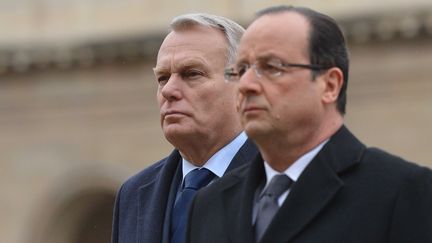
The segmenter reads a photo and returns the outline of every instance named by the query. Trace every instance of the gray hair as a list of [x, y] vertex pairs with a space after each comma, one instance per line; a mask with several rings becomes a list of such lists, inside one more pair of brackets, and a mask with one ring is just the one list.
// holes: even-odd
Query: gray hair
[[170, 25], [172, 30], [179, 30], [193, 26], [197, 25], [206, 26], [211, 28], [215, 28], [222, 31], [226, 38], [228, 43], [227, 58], [227, 66], [235, 62], [237, 53], [237, 48], [239, 44], [241, 36], [242, 36], [245, 30], [242, 26], [231, 20], [224, 17], [203, 13], [191, 13], [178, 16], [173, 19]]

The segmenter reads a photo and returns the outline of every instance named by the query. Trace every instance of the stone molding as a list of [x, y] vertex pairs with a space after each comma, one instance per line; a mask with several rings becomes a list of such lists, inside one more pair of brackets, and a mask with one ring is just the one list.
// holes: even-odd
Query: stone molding
[[[72, 46], [44, 46], [46, 47], [35, 46], [20, 48], [0, 49], [0, 75], [7, 73], [24, 73], [35, 70], [56, 69], [65, 69], [89, 67], [106, 63], [116, 63], [123, 64], [141, 60], [150, 60], [155, 58], [159, 46], [163, 39], [164, 34], [149, 34], [143, 33], [133, 37], [123, 37], [116, 39], [108, 39], [84, 43]], [[353, 44], [366, 44], [372, 42], [386, 42], [398, 40], [408, 41], [419, 38], [432, 38], [432, 10], [422, 10], [394, 13], [380, 13], [341, 19], [338, 20], [349, 42]]]

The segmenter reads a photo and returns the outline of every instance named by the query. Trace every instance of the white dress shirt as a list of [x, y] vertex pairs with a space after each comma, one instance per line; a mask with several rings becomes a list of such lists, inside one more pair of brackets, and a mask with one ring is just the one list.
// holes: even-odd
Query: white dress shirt
[[[283, 172], [281, 173], [275, 170], [264, 160], [264, 165], [266, 176], [266, 183], [263, 191], [265, 190], [272, 178], [276, 175], [281, 174], [285, 174], [295, 183], [298, 179], [303, 171], [316, 155], [328, 141], [328, 139], [323, 142], [302, 156], [297, 160], [288, 168]], [[280, 207], [287, 197], [291, 189], [289, 189], [282, 194], [278, 199], [278, 204]]]
[[236, 154], [247, 139], [245, 132], [241, 132], [237, 137], [217, 152], [201, 167], [197, 167], [188, 161], [182, 158], [182, 171], [183, 177], [182, 184], [186, 175], [191, 171], [197, 168], [205, 168], [211, 171], [218, 177], [222, 177], [224, 174], [230, 163]]

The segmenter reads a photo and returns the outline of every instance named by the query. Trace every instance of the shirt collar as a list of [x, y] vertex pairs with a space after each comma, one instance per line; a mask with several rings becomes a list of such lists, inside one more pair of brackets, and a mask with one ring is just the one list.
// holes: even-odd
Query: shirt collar
[[285, 174], [291, 179], [295, 182], [297, 181], [303, 171], [316, 155], [328, 141], [330, 139], [327, 139], [317, 146], [305, 154], [303, 155], [282, 173], [279, 172], [273, 169], [267, 162], [268, 161], [264, 161], [264, 165], [266, 176], [266, 183], [265, 187], [266, 187], [274, 176], [280, 174]]
[[197, 168], [206, 168], [212, 172], [219, 177], [222, 177], [232, 160], [241, 147], [245, 142], [247, 140], [247, 136], [245, 132], [241, 132], [238, 136], [213, 155], [202, 167], [198, 167], [194, 165], [182, 157], [182, 166], [183, 178], [191, 171]]

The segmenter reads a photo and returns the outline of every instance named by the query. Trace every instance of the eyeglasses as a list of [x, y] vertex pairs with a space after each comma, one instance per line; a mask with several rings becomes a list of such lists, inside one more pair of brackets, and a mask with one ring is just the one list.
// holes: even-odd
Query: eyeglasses
[[314, 70], [315, 71], [323, 70], [328, 68], [322, 65], [306, 64], [283, 63], [280, 59], [272, 58], [267, 60], [259, 60], [252, 64], [242, 63], [243, 64], [238, 64], [234, 67], [229, 68], [225, 70], [224, 75], [226, 81], [233, 82], [238, 82], [247, 70], [252, 67], [256, 75], [260, 78], [264, 76], [269, 79], [273, 79], [280, 76], [287, 71], [287, 68], [294, 67]]

